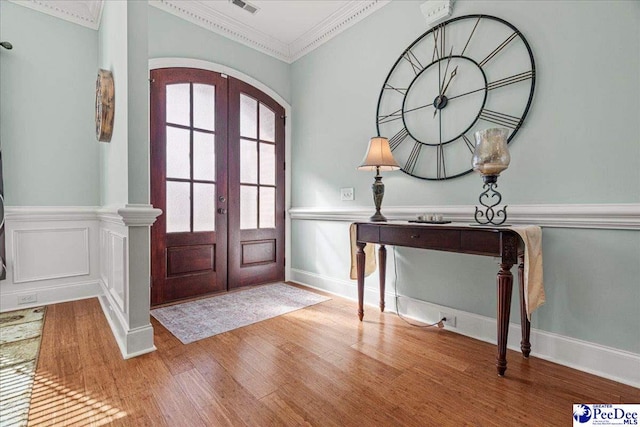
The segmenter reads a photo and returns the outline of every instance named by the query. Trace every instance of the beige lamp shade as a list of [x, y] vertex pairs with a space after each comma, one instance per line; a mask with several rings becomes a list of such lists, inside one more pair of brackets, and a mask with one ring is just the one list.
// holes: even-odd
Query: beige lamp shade
[[380, 171], [390, 171], [400, 169], [400, 167], [393, 157], [389, 144], [388, 139], [384, 137], [374, 137], [370, 139], [368, 149], [361, 165], [356, 169], [374, 171], [379, 167]]

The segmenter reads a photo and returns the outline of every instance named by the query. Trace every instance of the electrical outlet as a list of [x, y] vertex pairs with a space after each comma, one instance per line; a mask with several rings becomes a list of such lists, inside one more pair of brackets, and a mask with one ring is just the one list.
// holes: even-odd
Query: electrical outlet
[[27, 304], [36, 303], [37, 301], [37, 294], [24, 294], [26, 295], [22, 295], [18, 296], [18, 300], [17, 303], [20, 304]]
[[456, 316], [453, 315], [449, 313], [444, 312], [440, 312], [439, 315], [439, 319], [445, 318], [447, 319], [443, 321], [444, 325], [452, 327], [456, 327]]
[[354, 188], [342, 188], [340, 189], [341, 197], [341, 201], [351, 201], [355, 200], [354, 193]]

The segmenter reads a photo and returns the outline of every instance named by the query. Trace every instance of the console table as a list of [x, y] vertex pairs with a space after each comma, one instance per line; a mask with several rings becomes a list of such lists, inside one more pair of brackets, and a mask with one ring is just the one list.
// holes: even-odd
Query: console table
[[380, 244], [378, 255], [379, 261], [380, 309], [384, 312], [385, 306], [386, 245], [400, 246], [497, 257], [501, 259], [497, 280], [497, 351], [496, 364], [498, 375], [503, 376], [507, 368], [506, 353], [513, 280], [511, 269], [517, 262], [520, 294], [521, 324], [522, 333], [521, 350], [525, 358], [529, 356], [531, 347], [529, 340], [530, 334], [530, 323], [526, 313], [524, 290], [524, 243], [518, 233], [505, 227], [478, 227], [459, 224], [440, 225], [394, 222], [370, 223], [356, 223], [356, 254], [358, 293], [358, 315], [361, 322], [364, 315], [363, 305], [365, 258], [364, 246], [368, 243]]

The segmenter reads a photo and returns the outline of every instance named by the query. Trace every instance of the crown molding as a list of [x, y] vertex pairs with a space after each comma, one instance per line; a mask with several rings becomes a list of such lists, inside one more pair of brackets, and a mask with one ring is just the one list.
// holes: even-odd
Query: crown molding
[[9, 0], [14, 3], [76, 24], [98, 31], [100, 25], [102, 12], [104, 5], [104, 0]]
[[292, 63], [387, 4], [391, 0], [366, 0], [352, 1], [290, 44], [284, 43], [251, 27], [207, 7], [204, 2], [193, 0], [149, 0], [149, 4], [160, 9], [211, 31], [222, 35], [287, 63]]
[[281, 42], [236, 20], [207, 7], [199, 1], [189, 0], [149, 0], [149, 4], [173, 15], [186, 20], [201, 27], [246, 45], [281, 60], [286, 61], [289, 55], [288, 46]]
[[376, 11], [388, 4], [392, 0], [365, 0], [361, 1], [353, 1], [320, 23], [320, 24], [306, 32], [303, 36], [292, 42], [289, 48], [290, 52], [290, 56], [289, 63], [293, 62], [315, 49]]

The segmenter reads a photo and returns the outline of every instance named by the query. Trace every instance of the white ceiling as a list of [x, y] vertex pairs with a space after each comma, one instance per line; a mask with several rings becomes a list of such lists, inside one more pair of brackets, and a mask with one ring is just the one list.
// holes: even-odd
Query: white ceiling
[[[234, 5], [228, 0], [148, 0], [151, 5], [217, 33], [284, 61], [290, 63], [311, 51], [390, 2], [392, 0], [247, 0], [259, 10], [252, 14]], [[99, 26], [104, 1], [116, 0], [11, 0], [15, 3], [97, 30]]]

